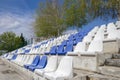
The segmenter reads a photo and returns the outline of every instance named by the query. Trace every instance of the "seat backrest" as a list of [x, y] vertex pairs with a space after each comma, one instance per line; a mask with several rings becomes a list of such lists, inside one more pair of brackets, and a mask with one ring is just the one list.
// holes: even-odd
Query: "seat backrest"
[[102, 40], [96, 41], [93, 40], [90, 44], [88, 48], [87, 52], [94, 52], [92, 53], [97, 52], [102, 52], [103, 50], [103, 44]]
[[76, 41], [77, 43], [82, 41], [82, 38], [76, 38]]
[[48, 59], [47, 66], [46, 64], [45, 70], [55, 71], [57, 68], [58, 61], [58, 57], [56, 56], [52, 56]]
[[62, 42], [63, 43], [61, 44], [66, 46], [67, 44], [67, 40], [65, 40]]
[[56, 54], [57, 46], [53, 46], [50, 51], [50, 53], [51, 55], [55, 55]]
[[20, 56], [19, 54], [15, 60], [16, 61], [18, 61], [20, 57]]
[[103, 30], [103, 32], [106, 28], [106, 25], [104, 24], [100, 26], [99, 30]]
[[69, 56], [64, 56], [61, 60], [56, 71], [56, 73], [62, 73], [68, 75], [72, 74], [73, 72], [73, 57]]
[[67, 45], [64, 50], [65, 53], [70, 52], [74, 51], [73, 50], [73, 44], [67, 44]]
[[47, 62], [47, 56], [45, 55], [43, 55], [40, 60], [37, 66], [41, 66], [43, 68], [46, 66]]
[[74, 50], [74, 52], [85, 52], [86, 48], [86, 43], [84, 42], [79, 42], [76, 46]]
[[115, 24], [113, 23], [109, 23], [107, 26], [107, 32], [109, 33], [113, 31], [114, 30], [116, 30]]
[[14, 55], [12, 58], [12, 60], [15, 60], [17, 57], [17, 55]]
[[108, 34], [107, 39], [116, 39], [116, 38], [120, 39], [120, 31], [116, 30], [113, 30], [112, 32]]
[[34, 59], [32, 63], [32, 64], [37, 65], [40, 60], [40, 56], [38, 54]]
[[85, 42], [91, 42], [92, 40], [92, 36], [85, 36], [82, 41]]
[[93, 40], [96, 41], [100, 40], [104, 40], [104, 33], [102, 32], [98, 32], [95, 36]]
[[116, 23], [115, 24], [120, 27], [120, 21], [116, 21]]
[[32, 63], [35, 57], [34, 55], [29, 55], [29, 58], [27, 62], [25, 63], [29, 64], [33, 64]]
[[30, 56], [28, 55], [26, 55], [26, 57], [23, 63], [23, 64], [27, 64], [28, 59], [29, 61]]
[[31, 49], [27, 49], [26, 51], [25, 49], [25, 54], [30, 52]]
[[64, 45], [59, 45], [57, 51], [57, 53], [60, 53], [64, 52]]

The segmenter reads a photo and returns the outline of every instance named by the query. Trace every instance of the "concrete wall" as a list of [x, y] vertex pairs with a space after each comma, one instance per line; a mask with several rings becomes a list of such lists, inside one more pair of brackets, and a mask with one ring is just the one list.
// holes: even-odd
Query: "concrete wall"
[[120, 45], [119, 47], [120, 41], [120, 40], [116, 39], [117, 40], [104, 40], [103, 43], [103, 52], [106, 53], [113, 53], [111, 54], [115, 53], [118, 53], [119, 51]]

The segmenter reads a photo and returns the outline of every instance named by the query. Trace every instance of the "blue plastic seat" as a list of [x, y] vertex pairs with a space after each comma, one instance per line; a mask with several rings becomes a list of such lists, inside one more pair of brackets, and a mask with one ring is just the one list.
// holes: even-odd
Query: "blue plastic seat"
[[38, 64], [39, 65], [33, 66], [29, 66], [29, 68], [27, 68], [31, 71], [34, 71], [36, 69], [41, 69], [45, 68], [45, 67], [47, 63], [47, 56], [45, 55], [43, 55]]
[[14, 52], [17, 53], [19, 51], [17, 50]]
[[79, 38], [80, 37], [79, 33], [76, 33], [74, 36], [74, 38]]
[[67, 44], [67, 45], [64, 50], [63, 52], [57, 54], [60, 55], [66, 55], [67, 52], [72, 52], [73, 50], [73, 44]]
[[23, 53], [20, 54], [25, 54], [29, 53], [31, 49], [27, 49], [26, 51], [25, 49]]
[[23, 66], [27, 69], [31, 66], [35, 66], [39, 63], [40, 59], [40, 56], [38, 54], [34, 59], [32, 63], [33, 64], [25, 65]]
[[[58, 55], [59, 54], [64, 52], [64, 45], [59, 45], [57, 51]], [[66, 45], [67, 45], [67, 44], [66, 43]]]
[[72, 35], [67, 38], [70, 40], [74, 40], [75, 39], [75, 35]]
[[44, 54], [46, 55], [50, 55], [48, 54], [55, 55], [56, 55], [57, 46], [53, 46], [50, 51], [50, 52]]
[[26, 51], [25, 49], [25, 54], [30, 52], [31, 49], [27, 49]]
[[76, 41], [77, 43], [82, 41], [83, 38], [76, 38]]
[[14, 54], [11, 59], [7, 59], [10, 60], [15, 60], [17, 56], [18, 55]]
[[14, 55], [11, 60], [15, 60], [17, 57], [17, 55]]
[[66, 40], [65, 40], [60, 44], [66, 46], [68, 41]]

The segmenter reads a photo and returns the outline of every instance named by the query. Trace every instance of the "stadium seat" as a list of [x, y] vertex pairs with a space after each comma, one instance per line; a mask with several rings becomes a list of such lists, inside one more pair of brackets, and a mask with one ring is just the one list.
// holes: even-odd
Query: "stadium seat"
[[115, 23], [118, 29], [119, 27], [120, 29], [120, 21], [116, 21], [116, 23]]
[[27, 65], [33, 64], [32, 63], [33, 61], [36, 56], [34, 55], [27, 55], [27, 57], [23, 63], [22, 66]]
[[102, 53], [103, 51], [103, 41], [101, 40], [97, 41], [92, 41], [89, 46], [87, 51], [85, 52], [79, 53], [82, 55], [96, 55], [98, 53]]
[[36, 65], [32, 65], [27, 68], [31, 71], [34, 71], [36, 69], [41, 69], [45, 68], [45, 67], [47, 63], [47, 56], [45, 55], [44, 54]]
[[56, 55], [57, 51], [56, 53], [57, 47], [58, 46], [53, 46], [50, 51], [50, 52], [45, 53], [46, 55], [51, 54], [52, 55]]
[[69, 56], [64, 56], [61, 60], [58, 67], [56, 71], [52, 72], [49, 72], [47, 73], [48, 72], [44, 73], [44, 77], [50, 80], [58, 80], [71, 79], [73, 76], [73, 58]]
[[79, 55], [81, 53], [85, 52], [86, 48], [86, 43], [84, 42], [79, 42], [75, 47], [73, 51], [74, 52], [68, 52], [67, 55]]
[[108, 34], [107, 38], [108, 40], [111, 39], [120, 39], [120, 31], [116, 30], [114, 30]]
[[30, 66], [35, 66], [39, 63], [40, 59], [40, 56], [38, 54], [34, 59], [32, 63], [33, 64], [28, 64], [24, 65], [24, 68], [28, 69]]
[[46, 73], [51, 72], [52, 72], [56, 70], [57, 68], [58, 61], [58, 57], [56, 56], [51, 56], [48, 60], [48, 62], [45, 68], [43, 69], [35, 69], [35, 71], [34, 72], [39, 75], [43, 76], [44, 74], [44, 73], [48, 72]]
[[88, 35], [84, 37], [82, 41], [83, 42], [91, 42], [93, 38], [94, 37]]
[[66, 55], [67, 52], [72, 52], [73, 50], [73, 43], [71, 44], [67, 44], [65, 47], [63, 52], [59, 53], [56, 54], [60, 55]]
[[56, 50], [57, 54], [60, 54], [64, 52], [64, 45], [59, 45], [57, 51]]

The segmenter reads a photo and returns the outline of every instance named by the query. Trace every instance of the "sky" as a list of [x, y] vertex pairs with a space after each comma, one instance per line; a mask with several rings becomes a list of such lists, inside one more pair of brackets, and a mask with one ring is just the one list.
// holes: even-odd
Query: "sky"
[[[44, 0], [0, 0], [0, 34], [4, 33], [2, 32], [10, 31], [14, 32], [18, 35], [20, 35], [22, 32], [24, 36], [29, 39], [35, 36], [33, 25], [33, 24], [35, 20], [36, 11], [39, 7], [39, 3], [42, 2], [46, 1]], [[82, 25], [85, 27], [93, 26], [97, 25], [106, 24], [113, 21], [116, 21], [116, 19], [109, 19], [109, 21], [104, 21], [99, 18], [96, 19], [92, 21], [93, 22], [86, 24], [88, 25]], [[68, 29], [68, 33], [72, 33], [69, 31], [73, 31], [73, 28], [69, 28], [71, 29]]]
[[0, 34], [2, 34], [4, 32], [8, 31], [12, 31], [16, 33], [18, 35], [20, 35], [22, 32], [23, 34], [26, 38], [29, 38], [34, 37], [35, 33], [34, 35], [33, 22], [35, 21], [35, 17], [36, 13], [35, 13], [38, 8], [39, 8], [39, 3], [42, 1], [46, 1], [44, 0], [0, 0]]

